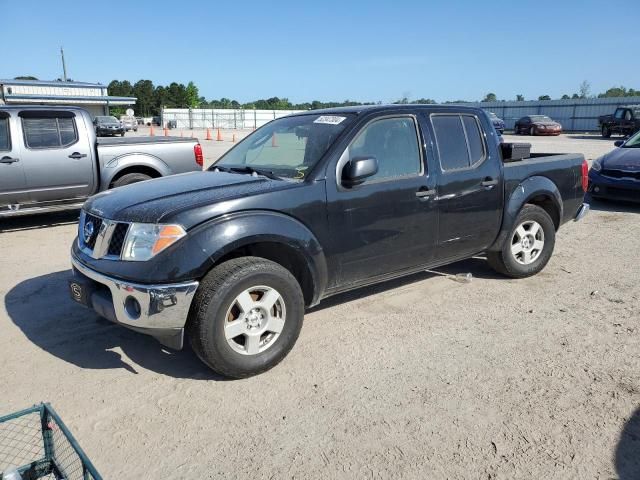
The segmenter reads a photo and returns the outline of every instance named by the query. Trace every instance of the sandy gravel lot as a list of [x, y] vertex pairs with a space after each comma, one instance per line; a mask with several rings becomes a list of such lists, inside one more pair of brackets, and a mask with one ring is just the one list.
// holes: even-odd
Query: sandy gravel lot
[[[542, 274], [526, 280], [508, 280], [495, 275], [480, 258], [439, 269], [445, 273], [472, 272], [475, 278], [468, 285], [427, 273], [330, 299], [308, 314], [298, 343], [284, 363], [264, 375], [241, 381], [226, 381], [211, 374], [190, 351], [170, 352], [149, 338], [105, 322], [67, 298], [66, 279], [70, 276], [68, 251], [75, 234], [77, 213], [0, 221], [0, 384], [1, 388], [0, 415], [46, 400], [53, 404], [106, 479], [178, 478], [448, 478], [452, 479], [575, 478], [640, 478], [640, 207], [600, 202], [583, 222], [567, 224], [558, 234], [554, 256]], [[591, 159], [610, 149], [612, 141], [567, 137], [534, 140], [537, 151], [582, 151]]]

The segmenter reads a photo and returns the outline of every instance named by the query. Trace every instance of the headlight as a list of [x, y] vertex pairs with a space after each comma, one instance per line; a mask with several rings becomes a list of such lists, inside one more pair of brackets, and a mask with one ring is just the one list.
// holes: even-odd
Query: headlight
[[543, 130], [547, 128], [543, 125], [539, 125], [535, 127], [542, 130]]
[[602, 161], [602, 157], [597, 158], [599, 159], [594, 160], [594, 161], [591, 166], [591, 170], [592, 169], [597, 172], [601, 171], [602, 170], [602, 166], [601, 161]]
[[129, 261], [146, 261], [170, 246], [187, 234], [181, 225], [161, 225], [137, 223], [133, 223], [129, 229], [122, 252], [122, 259]]

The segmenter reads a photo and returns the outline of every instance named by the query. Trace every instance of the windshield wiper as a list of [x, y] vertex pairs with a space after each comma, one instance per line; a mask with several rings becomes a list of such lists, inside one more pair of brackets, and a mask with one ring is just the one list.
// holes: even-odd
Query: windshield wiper
[[232, 166], [228, 167], [222, 166], [215, 166], [214, 170], [216, 169], [220, 171], [227, 172], [245, 174], [252, 174], [261, 175], [271, 179], [281, 180], [281, 177], [277, 176], [271, 171], [267, 170], [259, 169], [249, 166]]

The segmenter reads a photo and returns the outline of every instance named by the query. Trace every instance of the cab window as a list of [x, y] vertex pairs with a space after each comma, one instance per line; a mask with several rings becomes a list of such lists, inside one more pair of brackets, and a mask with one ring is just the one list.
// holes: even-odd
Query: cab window
[[7, 151], [11, 150], [10, 134], [9, 127], [9, 118], [0, 116], [0, 151]]
[[27, 147], [32, 149], [53, 148], [62, 148], [67, 147], [77, 142], [78, 136], [74, 118], [68, 117], [40, 117], [31, 116], [22, 118], [22, 123], [24, 134], [25, 143]]

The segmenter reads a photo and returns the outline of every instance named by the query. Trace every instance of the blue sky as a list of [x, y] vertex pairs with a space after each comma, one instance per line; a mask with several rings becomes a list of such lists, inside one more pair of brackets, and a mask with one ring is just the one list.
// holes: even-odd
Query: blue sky
[[444, 100], [480, 100], [489, 90], [502, 99], [514, 99], [517, 93], [531, 99], [546, 94], [556, 97], [577, 92], [581, 81], [589, 80], [594, 94], [616, 85], [640, 89], [640, 63], [635, 61], [635, 51], [640, 45], [640, 11], [637, 0], [621, 0], [616, 2], [588, 1], [523, 2], [515, 0], [486, 2], [481, 0], [417, 1], [252, 1], [120, 1], [116, 2], [0, 0], [2, 47], [0, 79], [29, 74], [45, 80], [62, 76], [58, 48], [64, 46], [69, 76], [74, 80], [107, 83], [113, 79], [149, 79], [158, 84], [194, 81], [206, 99], [228, 97], [242, 102], [275, 96], [287, 97], [294, 102], [321, 100], [393, 101], [402, 97]]

